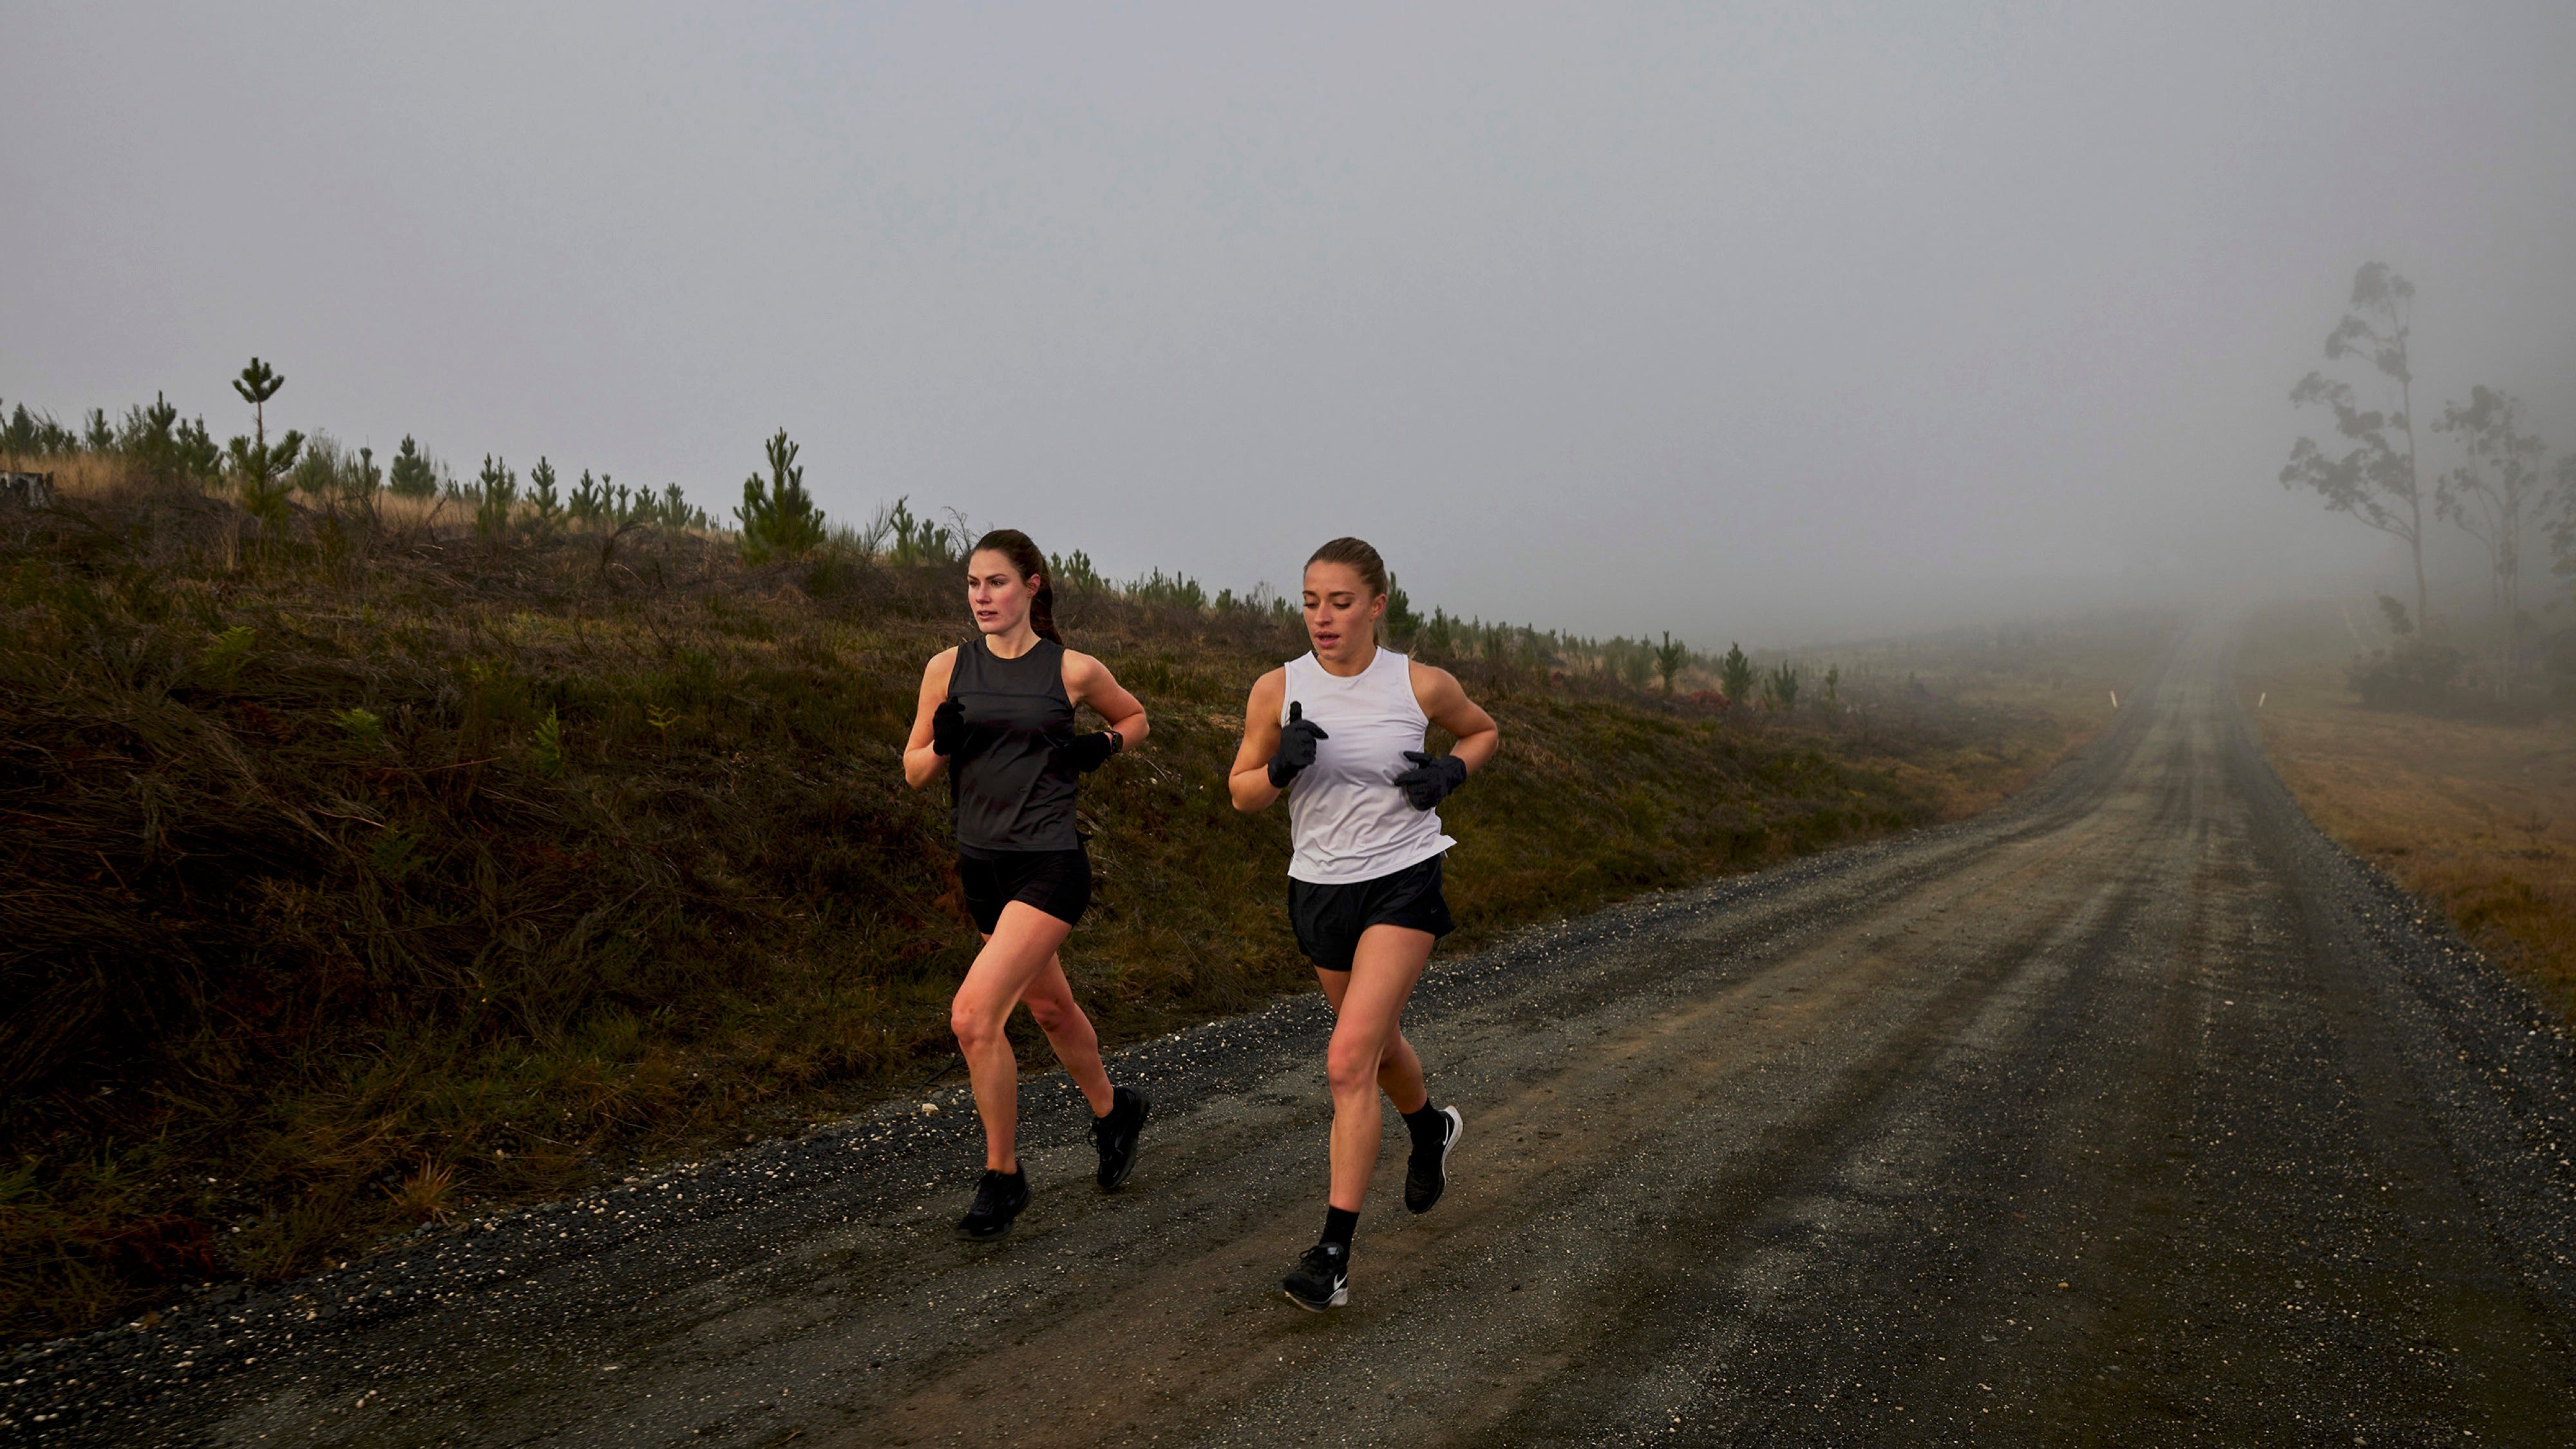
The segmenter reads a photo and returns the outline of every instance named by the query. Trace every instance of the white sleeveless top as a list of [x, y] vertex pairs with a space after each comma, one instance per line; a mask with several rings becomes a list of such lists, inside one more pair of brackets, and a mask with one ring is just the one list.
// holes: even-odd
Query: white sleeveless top
[[1429, 722], [1412, 690], [1408, 657], [1380, 647], [1369, 668], [1345, 679], [1326, 672], [1311, 653], [1286, 664], [1281, 722], [1286, 723], [1288, 703], [1302, 704], [1302, 717], [1321, 725], [1328, 737], [1318, 743], [1316, 760], [1288, 785], [1292, 843], [1291, 878], [1305, 883], [1343, 885], [1376, 879], [1433, 858], [1456, 844], [1444, 834], [1437, 812], [1417, 810], [1392, 780], [1411, 766], [1402, 753], [1423, 750]]

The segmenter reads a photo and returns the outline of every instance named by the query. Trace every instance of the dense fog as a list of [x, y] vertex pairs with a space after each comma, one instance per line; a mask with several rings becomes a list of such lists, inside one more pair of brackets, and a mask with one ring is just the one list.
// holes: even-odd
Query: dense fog
[[[2368, 367], [2322, 354], [2366, 261], [2411, 280], [2418, 422], [2485, 385], [2520, 396], [2552, 466], [2576, 446], [2576, 9], [2561, 4], [2172, 6], [1382, 7], [116, 7], [16, 3], [5, 26], [0, 400], [73, 416], [166, 394], [221, 435], [249, 422], [225, 382], [256, 352], [288, 377], [270, 420], [387, 450], [410, 433], [465, 475], [487, 454], [685, 487], [719, 513], [784, 426], [827, 510], [856, 519], [899, 496], [1086, 551], [1113, 575], [1176, 567], [1217, 586], [1286, 585], [1315, 541], [1353, 531], [1380, 544], [1421, 606], [1578, 629], [1778, 643], [2241, 586], [2400, 589], [2403, 551], [2277, 480], [2296, 438], [2332, 428], [2289, 394], [2311, 368], [2370, 385]], [[2478, 593], [2478, 554], [2428, 524], [2436, 588]], [[2426, 487], [2456, 446], [2425, 432]], [[2526, 604], [2553, 590], [2535, 542]]]

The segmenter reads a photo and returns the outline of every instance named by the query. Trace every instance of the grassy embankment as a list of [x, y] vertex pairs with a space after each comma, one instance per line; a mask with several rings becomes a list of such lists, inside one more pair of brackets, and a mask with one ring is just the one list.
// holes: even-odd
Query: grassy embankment
[[[0, 1332], [13, 1339], [78, 1329], [211, 1279], [294, 1275], [471, 1204], [528, 1198], [852, 1108], [946, 1060], [945, 1002], [972, 948], [945, 846], [943, 793], [905, 790], [897, 760], [923, 658], [966, 634], [953, 568], [848, 554], [747, 569], [723, 538], [679, 529], [472, 534], [454, 516], [298, 517], [274, 535], [190, 485], [145, 485], [96, 460], [66, 467], [58, 509], [0, 510], [0, 844], [13, 867], [0, 896]], [[2041, 709], [1964, 707], [1893, 679], [1843, 695], [1858, 711], [1776, 717], [1659, 700], [1603, 679], [1476, 662], [1456, 666], [1505, 727], [1503, 756], [1444, 810], [1462, 841], [1450, 877], [1466, 946], [1531, 921], [1980, 808], [2035, 775], [2085, 731]], [[1106, 1037], [1129, 1039], [1310, 987], [1281, 917], [1284, 825], [1233, 813], [1221, 790], [1249, 681], [1302, 646], [1292, 615], [1254, 609], [1174, 609], [1096, 588], [1063, 601], [1069, 638], [1106, 658], [1155, 713], [1151, 745], [1095, 776], [1084, 797], [1101, 889], [1066, 958]]]
[[2374, 621], [2328, 603], [2273, 606], [2254, 617], [2239, 657], [2239, 689], [2255, 714], [2266, 756], [2310, 817], [2329, 835], [2447, 914], [2465, 937], [2571, 1021], [2576, 1021], [2576, 737], [2563, 720], [2503, 724], [2362, 707], [2347, 682], [2347, 667]]

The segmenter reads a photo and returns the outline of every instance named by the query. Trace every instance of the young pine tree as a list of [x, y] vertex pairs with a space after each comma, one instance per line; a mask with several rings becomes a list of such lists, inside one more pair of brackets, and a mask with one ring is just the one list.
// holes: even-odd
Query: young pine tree
[[176, 407], [167, 403], [165, 395], [157, 392], [154, 405], [130, 407], [125, 421], [119, 430], [117, 449], [137, 463], [148, 476], [164, 480], [174, 477], [179, 473], [179, 440], [172, 430], [179, 417]]
[[486, 538], [496, 539], [508, 531], [518, 492], [518, 479], [503, 461], [486, 454], [482, 470], [478, 476], [479, 496], [475, 518], [475, 530]]
[[765, 482], [756, 474], [746, 479], [742, 505], [734, 512], [741, 525], [740, 549], [745, 563], [759, 564], [775, 557], [797, 557], [819, 545], [825, 537], [824, 517], [802, 485], [802, 468], [794, 462], [799, 450], [782, 427], [765, 446], [772, 477]]
[[1731, 704], [1742, 705], [1749, 703], [1756, 687], [1756, 670], [1738, 644], [1731, 641], [1729, 651], [1721, 658], [1718, 671], [1721, 691]]
[[388, 490], [396, 496], [411, 499], [425, 499], [435, 495], [438, 487], [436, 463], [428, 453], [418, 447], [413, 437], [406, 434], [390, 464], [388, 474]]
[[1662, 693], [1669, 698], [1674, 692], [1676, 675], [1688, 663], [1689, 652], [1686, 644], [1673, 640], [1668, 632], [1664, 632], [1660, 646], [1653, 651], [1654, 666], [1661, 680]]
[[237, 393], [254, 407], [255, 431], [251, 437], [235, 436], [228, 446], [244, 509], [268, 526], [282, 525], [287, 515], [288, 491], [284, 478], [302, 450], [304, 439], [302, 433], [290, 430], [272, 447], [265, 435], [264, 404], [282, 389], [284, 377], [255, 356], [232, 383]]
[[677, 530], [704, 526], [705, 514], [687, 503], [681, 485], [674, 482], [666, 484], [658, 502], [652, 506], [651, 515], [653, 521], [668, 529]]
[[1792, 712], [1800, 689], [1799, 672], [1785, 661], [1763, 679], [1763, 687], [1766, 700], [1783, 713]]
[[590, 472], [586, 469], [571, 491], [567, 503], [568, 515], [575, 520], [588, 520], [599, 516], [605, 511], [608, 500], [605, 475], [599, 480], [594, 480]]
[[562, 500], [557, 487], [557, 476], [548, 459], [541, 455], [540, 462], [529, 473], [529, 486], [526, 497], [536, 515], [536, 521], [540, 529], [550, 528], [564, 510]]

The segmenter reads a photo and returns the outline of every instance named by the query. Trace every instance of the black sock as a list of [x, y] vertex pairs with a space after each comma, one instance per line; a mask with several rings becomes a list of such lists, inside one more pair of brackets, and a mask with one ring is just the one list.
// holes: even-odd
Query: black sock
[[1425, 1146], [1436, 1146], [1442, 1141], [1448, 1126], [1446, 1114], [1439, 1110], [1427, 1096], [1424, 1107], [1415, 1112], [1400, 1114], [1415, 1144]]
[[986, 1169], [987, 1174], [1015, 1184], [1024, 1181], [1024, 1165], [1007, 1173], [1003, 1173], [994, 1169]]
[[1329, 1205], [1324, 1229], [1320, 1242], [1338, 1244], [1347, 1250], [1351, 1245], [1358, 1217], [1358, 1212], [1333, 1207]]

